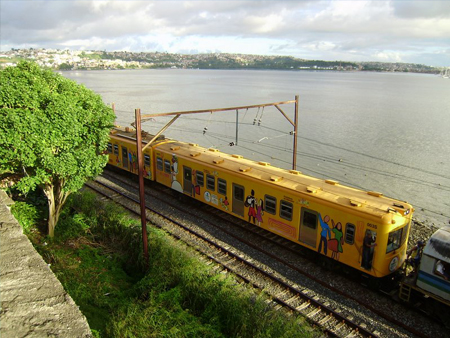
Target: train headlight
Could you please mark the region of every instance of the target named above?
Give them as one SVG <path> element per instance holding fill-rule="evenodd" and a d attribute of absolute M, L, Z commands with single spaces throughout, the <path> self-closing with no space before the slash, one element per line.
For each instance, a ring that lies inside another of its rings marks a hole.
<path fill-rule="evenodd" d="M 399 259 L 396 255 L 396 257 L 394 257 L 391 261 L 389 265 L 389 270 L 390 272 L 394 272 L 397 269 L 399 261 Z"/>

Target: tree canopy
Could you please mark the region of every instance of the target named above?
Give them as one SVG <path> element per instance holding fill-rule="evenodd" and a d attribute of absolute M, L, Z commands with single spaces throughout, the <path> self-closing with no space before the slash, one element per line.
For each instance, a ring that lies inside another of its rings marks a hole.
<path fill-rule="evenodd" d="M 49 70 L 44 70 L 34 63 L 22 62 L 15 67 L 8 67 L 0 72 L 0 175 L 19 174 L 18 188 L 25 193 L 38 187 L 43 189 L 49 201 L 49 233 L 51 237 L 59 216 L 59 211 L 69 194 L 81 188 L 85 181 L 99 175 L 107 162 L 107 155 L 104 154 L 115 117 L 112 109 L 106 106 L 99 95 L 77 83 Z"/>

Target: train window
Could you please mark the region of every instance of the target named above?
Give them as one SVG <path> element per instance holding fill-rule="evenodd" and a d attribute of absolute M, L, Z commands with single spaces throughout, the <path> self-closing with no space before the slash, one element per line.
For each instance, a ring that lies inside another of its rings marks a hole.
<path fill-rule="evenodd" d="M 401 240 L 401 245 L 403 245 L 406 241 L 407 240 L 408 228 L 411 224 L 411 222 L 410 222 L 402 229 L 404 229 L 403 232 Z"/>
<path fill-rule="evenodd" d="M 114 144 L 114 153 L 115 155 L 119 155 L 119 148 L 117 144 Z"/>
<path fill-rule="evenodd" d="M 212 175 L 207 175 L 207 187 L 209 190 L 213 190 L 214 192 L 215 188 L 215 177 Z"/>
<path fill-rule="evenodd" d="M 280 217 L 290 221 L 292 220 L 293 206 L 293 204 L 289 202 L 282 200 L 280 203 Z"/>
<path fill-rule="evenodd" d="M 112 145 L 113 144 L 109 143 L 107 145 L 107 151 L 108 153 L 112 153 Z"/>
<path fill-rule="evenodd" d="M 403 228 L 402 228 L 395 231 L 389 233 L 387 245 L 386 253 L 388 253 L 397 249 L 401 246 L 401 241 Z"/>
<path fill-rule="evenodd" d="M 277 200 L 276 198 L 269 195 L 265 195 L 265 211 L 271 214 L 276 214 L 276 208 Z"/>
<path fill-rule="evenodd" d="M 162 158 L 158 157 L 157 158 L 157 169 L 161 171 L 163 170 L 163 162 Z"/>
<path fill-rule="evenodd" d="M 144 165 L 146 166 L 150 166 L 150 156 L 146 154 L 144 154 Z"/>
<path fill-rule="evenodd" d="M 244 191 L 244 187 L 240 186 L 236 184 L 233 184 L 234 192 L 234 199 L 240 202 L 243 202 L 245 197 Z"/>
<path fill-rule="evenodd" d="M 169 160 L 164 160 L 164 171 L 167 173 L 171 173 L 171 165 Z"/>
<path fill-rule="evenodd" d="M 311 210 L 305 209 L 307 208 L 302 208 L 302 226 L 304 226 L 312 229 L 316 229 L 318 216 L 317 212 Z"/>
<path fill-rule="evenodd" d="M 219 178 L 218 179 L 218 193 L 219 193 L 223 195 L 227 195 L 227 185 L 226 180 Z"/>
<path fill-rule="evenodd" d="M 192 169 L 188 167 L 184 166 L 183 165 L 184 179 L 184 180 L 188 182 L 192 182 Z"/>
<path fill-rule="evenodd" d="M 202 188 L 204 185 L 204 173 L 200 171 L 196 171 L 196 177 L 197 185 L 201 186 Z"/>
<path fill-rule="evenodd" d="M 355 244 L 354 243 L 355 233 L 356 226 L 350 223 L 348 223 L 346 224 L 345 235 L 345 242 L 351 245 Z"/>
<path fill-rule="evenodd" d="M 449 270 L 450 272 L 450 268 L 449 264 L 440 260 L 437 260 L 436 265 L 435 263 L 434 274 L 437 275 L 443 278 L 448 281 L 450 279 L 450 275 Z"/>

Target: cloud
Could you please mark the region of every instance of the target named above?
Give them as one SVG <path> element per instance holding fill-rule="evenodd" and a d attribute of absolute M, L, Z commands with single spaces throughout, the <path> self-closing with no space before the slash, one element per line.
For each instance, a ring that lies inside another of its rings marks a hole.
<path fill-rule="evenodd" d="M 428 59 L 438 51 L 444 51 L 450 44 L 450 1 L 298 1 L 95 1 L 17 1 L 0 1 L 2 49 L 30 47 L 146 51 L 195 52 L 222 51 L 221 52 L 289 55 L 306 58 L 311 57 L 328 60 L 338 57 L 349 61 L 366 60 L 371 57 L 390 58 L 394 61 L 407 58 Z M 442 60 L 445 54 L 436 54 L 437 59 Z"/>
<path fill-rule="evenodd" d="M 431 18 L 435 19 L 440 18 L 450 18 L 450 1 L 393 1 L 392 6 L 394 10 L 395 15 L 401 18 L 405 18 L 409 19 L 413 18 Z"/>

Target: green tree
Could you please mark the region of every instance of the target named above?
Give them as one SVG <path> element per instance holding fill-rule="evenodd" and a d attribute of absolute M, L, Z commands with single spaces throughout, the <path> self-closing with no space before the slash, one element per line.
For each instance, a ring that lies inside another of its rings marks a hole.
<path fill-rule="evenodd" d="M 59 70 L 72 70 L 73 68 L 73 66 L 67 63 L 61 63 L 63 64 L 59 65 Z"/>
<path fill-rule="evenodd" d="M 107 163 L 107 157 L 104 153 L 109 137 L 109 132 L 115 118 L 113 111 L 103 103 L 101 97 L 85 87 L 49 70 L 43 70 L 37 64 L 23 61 L 15 67 L 6 68 L 0 72 L 0 175 L 18 174 L 20 179 L 15 186 L 24 193 L 41 187 L 48 199 L 49 214 L 48 225 L 49 236 L 53 237 L 61 209 L 70 193 L 80 189 L 85 181 L 98 175 Z"/>

